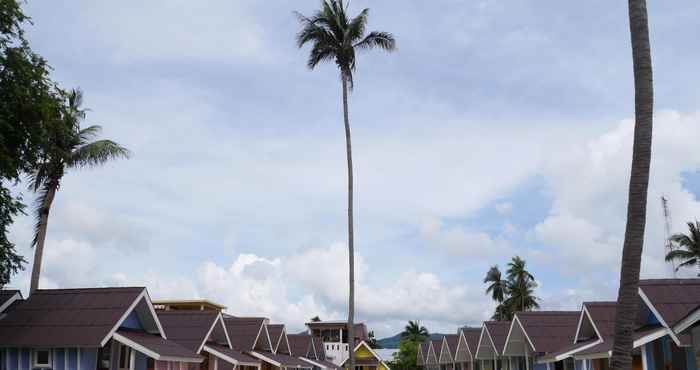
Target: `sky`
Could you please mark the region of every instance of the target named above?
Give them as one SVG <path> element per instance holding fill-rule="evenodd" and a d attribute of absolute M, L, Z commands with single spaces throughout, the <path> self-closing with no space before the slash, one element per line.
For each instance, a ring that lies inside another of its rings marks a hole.
<path fill-rule="evenodd" d="M 51 212 L 41 287 L 146 286 L 153 299 L 204 297 L 225 304 L 230 315 L 263 315 L 297 332 L 309 318 L 344 319 L 347 311 L 346 174 L 339 77 L 334 63 L 307 70 L 308 48 L 298 50 L 293 39 L 299 27 L 293 11 L 309 14 L 320 6 L 318 0 L 238 1 L 124 1 L 29 2 L 23 7 L 34 23 L 26 28 L 32 47 L 50 62 L 53 78 L 66 88 L 82 88 L 88 113 L 85 124 L 103 125 L 103 135 L 131 149 L 133 156 L 96 169 L 70 171 L 64 178 Z M 351 1 L 351 14 L 371 7 L 368 29 L 393 32 L 399 49 L 391 54 L 375 51 L 359 55 L 354 89 L 349 100 L 355 167 L 357 317 L 380 337 L 397 334 L 409 320 L 419 320 L 433 332 L 454 332 L 459 325 L 477 325 L 491 316 L 494 305 L 484 293 L 483 278 L 490 265 L 505 267 L 511 256 L 521 255 L 536 278 L 543 309 L 579 309 L 582 301 L 615 299 L 625 221 L 634 117 L 632 67 L 626 1 L 591 0 L 583 4 L 550 0 Z M 700 3 L 691 0 L 649 2 L 655 97 L 654 141 L 642 277 L 669 277 L 672 269 L 663 261 L 665 232 L 660 196 L 669 198 L 673 233 L 685 231 L 685 223 L 700 216 L 700 130 L 700 75 L 697 71 Z M 16 221 L 10 235 L 30 262 L 33 218 L 26 216 Z M 9 285 L 27 290 L 31 263 Z M 34 195 L 19 187 L 28 202 Z"/>

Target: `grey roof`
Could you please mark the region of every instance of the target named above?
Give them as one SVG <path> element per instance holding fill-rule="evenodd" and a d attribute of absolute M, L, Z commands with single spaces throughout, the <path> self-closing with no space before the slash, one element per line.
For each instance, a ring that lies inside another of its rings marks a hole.
<path fill-rule="evenodd" d="M 230 338 L 233 349 L 244 351 L 250 351 L 254 350 L 256 338 L 261 331 L 261 328 L 265 322 L 265 318 L 253 318 L 233 317 L 229 316 L 224 318 L 224 322 Z M 264 350 L 271 350 L 269 341 L 264 337 Z"/>
<path fill-rule="evenodd" d="M 260 363 L 260 360 L 244 353 L 240 351 L 228 348 L 228 347 L 216 344 L 207 344 L 206 347 L 210 348 L 234 360 L 239 364 L 247 365 L 256 365 Z"/>
<path fill-rule="evenodd" d="M 270 352 L 254 351 L 258 354 L 269 360 L 275 361 L 283 366 L 281 367 L 286 367 L 307 368 L 309 369 L 313 367 L 312 365 L 298 358 L 283 354 L 274 354 Z"/>
<path fill-rule="evenodd" d="M 206 339 L 212 326 L 219 316 L 218 311 L 210 310 L 197 311 L 191 310 L 186 310 L 168 311 L 158 310 L 157 314 L 164 330 L 167 334 L 168 339 L 176 342 L 194 351 L 198 351 L 200 347 Z"/>
<path fill-rule="evenodd" d="M 131 305 L 146 288 L 140 287 L 129 288 L 104 288 L 37 290 L 30 297 L 16 305 L 0 322 L 0 346 L 31 346 L 64 347 L 74 346 L 97 347 L 126 313 Z"/>
<path fill-rule="evenodd" d="M 287 338 L 289 342 L 291 355 L 298 357 L 306 357 L 313 360 L 316 356 L 311 356 L 314 352 L 312 349 L 312 339 L 311 335 L 305 334 L 288 334 Z"/>
<path fill-rule="evenodd" d="M 469 350 L 473 356 L 476 354 L 476 350 L 478 346 L 478 342 L 480 337 L 481 332 L 481 328 L 464 327 L 460 329 L 464 334 Z"/>
<path fill-rule="evenodd" d="M 497 353 L 501 354 L 503 351 L 505 343 L 507 337 L 511 322 L 509 321 L 485 321 L 484 324 L 493 341 L 496 348 Z"/>
<path fill-rule="evenodd" d="M 527 337 L 531 340 L 536 352 L 541 353 L 553 353 L 573 342 L 575 335 L 580 315 L 580 311 L 529 311 L 527 312 L 517 312 L 516 316 L 526 333 Z"/>
<path fill-rule="evenodd" d="M 648 297 L 654 307 L 659 313 L 664 321 L 671 327 L 675 325 L 689 314 L 700 306 L 700 279 L 695 278 L 691 279 L 654 279 L 640 280 L 639 285 L 640 290 Z"/>
<path fill-rule="evenodd" d="M 184 346 L 178 344 L 174 341 L 166 340 L 160 336 L 137 331 L 133 331 L 121 329 L 117 331 L 117 333 L 137 343 L 151 351 L 154 352 L 163 358 L 186 362 L 202 362 L 203 357 L 197 354 Z"/>

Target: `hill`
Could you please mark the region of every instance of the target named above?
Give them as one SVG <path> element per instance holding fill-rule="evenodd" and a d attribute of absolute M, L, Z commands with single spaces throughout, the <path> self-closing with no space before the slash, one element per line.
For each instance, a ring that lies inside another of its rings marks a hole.
<path fill-rule="evenodd" d="M 379 339 L 378 338 L 377 342 L 382 348 L 389 349 L 398 349 L 401 338 L 401 333 L 400 333 L 393 336 L 385 338 Z M 444 336 L 446 334 L 434 333 L 429 336 L 433 339 L 438 339 Z"/>

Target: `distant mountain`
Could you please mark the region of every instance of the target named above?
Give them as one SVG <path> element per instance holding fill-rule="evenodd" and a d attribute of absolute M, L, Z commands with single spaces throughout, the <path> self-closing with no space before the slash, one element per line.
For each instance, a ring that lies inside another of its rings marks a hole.
<path fill-rule="evenodd" d="M 401 338 L 401 333 L 400 333 L 393 336 L 385 338 L 379 339 L 378 338 L 377 342 L 382 348 L 389 349 L 398 349 Z M 429 336 L 433 339 L 438 339 L 444 336 L 446 334 L 434 333 Z"/>

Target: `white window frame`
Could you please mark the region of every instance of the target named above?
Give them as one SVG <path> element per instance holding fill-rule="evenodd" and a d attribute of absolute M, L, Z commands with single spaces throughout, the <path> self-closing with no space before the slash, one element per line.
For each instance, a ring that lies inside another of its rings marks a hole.
<path fill-rule="evenodd" d="M 124 345 L 120 343 L 117 355 L 117 369 L 120 370 L 130 370 L 131 368 L 132 354 L 133 349 L 131 347 Z M 125 361 L 125 363 L 126 367 L 122 367 L 122 350 L 126 351 L 125 356 L 126 356 Z"/>
<path fill-rule="evenodd" d="M 51 369 L 52 367 L 52 354 L 50 349 L 36 349 L 32 351 L 32 364 L 33 368 L 47 369 Z M 46 352 L 47 354 L 47 359 L 48 359 L 47 363 L 39 363 L 38 360 L 38 356 L 39 352 Z"/>

